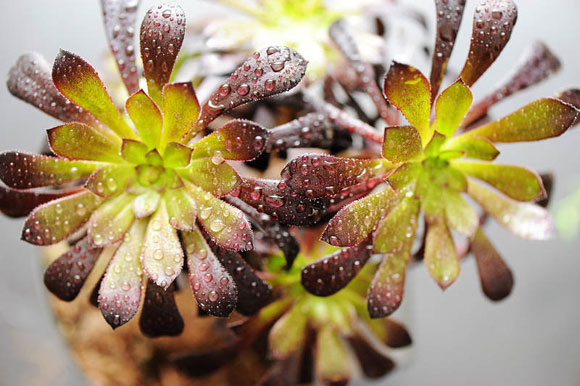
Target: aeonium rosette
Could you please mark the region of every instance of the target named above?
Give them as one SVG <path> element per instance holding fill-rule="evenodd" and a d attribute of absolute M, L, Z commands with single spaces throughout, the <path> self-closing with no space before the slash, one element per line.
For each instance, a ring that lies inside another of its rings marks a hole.
<path fill-rule="evenodd" d="M 303 155 L 294 160 L 282 171 L 282 177 L 294 191 L 312 198 L 333 196 L 356 184 L 387 182 L 389 186 L 354 202 L 343 208 L 330 220 L 322 238 L 334 246 L 346 247 L 342 254 L 325 257 L 305 267 L 302 273 L 302 283 L 311 293 L 326 297 L 345 287 L 375 252 L 383 259 L 368 292 L 368 309 L 371 317 L 382 317 L 395 311 L 402 300 L 406 270 L 412 251 L 422 213 L 426 223 L 423 246 L 419 253 L 433 279 L 444 289 L 454 282 L 460 272 L 460 260 L 451 229 L 465 236 L 476 259 L 484 292 L 491 299 L 498 300 L 508 295 L 514 282 L 511 271 L 482 231 L 480 214 L 465 200 L 465 193 L 501 225 L 522 238 L 542 240 L 553 236 L 554 228 L 548 212 L 534 203 L 545 196 L 544 184 L 537 174 L 527 168 L 491 163 L 500 153 L 494 144 L 533 141 L 559 136 L 575 123 L 579 110 L 560 99 L 546 98 L 535 101 L 501 119 L 475 127 L 469 125 L 486 114 L 491 105 L 516 91 L 536 83 L 558 68 L 559 63 L 544 45 L 536 45 L 530 55 L 508 82 L 470 110 L 473 98 L 470 88 L 493 62 L 507 43 L 517 17 L 516 5 L 510 0 L 490 0 L 479 5 L 475 12 L 471 45 L 467 59 L 458 79 L 437 96 L 461 18 L 464 2 L 435 1 L 442 15 L 439 21 L 430 82 L 417 68 L 393 62 L 384 80 L 384 94 L 389 103 L 403 114 L 409 125 L 387 127 L 380 141 L 369 134 L 364 137 L 382 145 L 382 159 L 344 159 L 327 155 Z M 372 246 L 372 251 L 363 246 Z"/>
<path fill-rule="evenodd" d="M 74 299 L 99 256 L 108 252 L 112 257 L 100 286 L 98 301 L 101 311 L 110 325 L 117 328 L 131 319 L 139 309 L 145 277 L 149 279 L 147 294 L 159 293 L 157 286 L 168 291 L 183 268 L 185 254 L 194 294 L 201 308 L 215 316 L 227 316 L 238 304 L 238 279 L 227 270 L 236 266 L 222 264 L 211 251 L 207 243 L 211 241 L 232 252 L 253 249 L 253 235 L 250 224 L 241 211 L 220 199 L 239 185 L 241 178 L 225 160 L 252 160 L 263 151 L 269 132 L 257 124 L 247 120 L 232 120 L 209 135 L 202 136 L 208 124 L 221 114 L 242 104 L 286 91 L 298 84 L 305 72 L 306 62 L 294 51 L 285 47 L 271 47 L 255 53 L 200 107 L 191 83 L 169 83 L 170 76 L 184 37 L 185 17 L 180 6 L 161 4 L 150 9 L 143 20 L 140 33 L 141 53 L 148 92 L 136 89 L 139 79 L 133 59 L 131 42 L 118 25 L 129 31 L 127 7 L 115 6 L 115 2 L 104 2 L 105 20 L 110 42 L 127 88 L 131 93 L 122 112 L 116 107 L 95 70 L 81 58 L 67 51 L 61 51 L 55 60 L 51 78 L 46 62 L 36 54 L 23 55 L 11 72 L 8 84 L 13 94 L 67 123 L 48 130 L 48 141 L 54 157 L 13 151 L 0 154 L 0 178 L 9 188 L 2 188 L 2 210 L 13 216 L 29 215 L 24 226 L 22 238 L 33 244 L 45 246 L 68 240 L 76 240 L 69 251 L 51 264 L 45 273 L 45 283 L 53 293 L 65 300 Z"/>

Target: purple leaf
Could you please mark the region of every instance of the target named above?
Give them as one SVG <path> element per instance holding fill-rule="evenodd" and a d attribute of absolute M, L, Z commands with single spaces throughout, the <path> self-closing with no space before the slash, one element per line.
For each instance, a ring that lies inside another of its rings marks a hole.
<path fill-rule="evenodd" d="M 192 377 L 198 377 L 208 375 L 214 373 L 227 364 L 235 359 L 242 347 L 240 339 L 231 339 L 224 344 L 207 348 L 191 353 L 179 356 L 171 361 L 179 370 Z"/>
<path fill-rule="evenodd" d="M 164 289 L 149 279 L 146 289 L 143 308 L 140 316 L 139 323 L 140 328 L 143 334 L 151 338 L 163 336 L 177 336 L 181 334 L 184 328 L 184 322 L 177 307 L 174 296 L 175 290 L 175 283 Z"/>
<path fill-rule="evenodd" d="M 38 191 L 20 191 L 0 186 L 0 212 L 10 217 L 23 217 L 28 215 L 35 208 L 50 201 L 64 197 L 79 192 L 81 188 L 73 189 L 66 189 Z"/>
<path fill-rule="evenodd" d="M 379 352 L 373 345 L 368 342 L 366 338 L 357 334 L 349 337 L 348 341 L 361 366 L 363 372 L 366 377 L 373 379 L 377 379 L 382 377 L 391 371 L 395 368 L 395 363 L 388 357 Z"/>
<path fill-rule="evenodd" d="M 580 110 L 580 89 L 570 89 L 557 94 L 555 97 L 567 103 L 572 105 Z M 580 121 L 580 114 L 578 114 L 573 122 L 570 127 L 576 126 Z"/>
<path fill-rule="evenodd" d="M 88 237 L 84 237 L 73 245 L 69 250 L 54 261 L 49 265 L 44 274 L 44 282 L 47 288 L 56 296 L 61 300 L 70 301 L 75 299 L 84 284 L 86 279 L 92 270 L 102 250 L 101 248 L 93 248 L 89 242 Z"/>
<path fill-rule="evenodd" d="M 479 228 L 471 244 L 471 251 L 475 257 L 480 278 L 482 290 L 487 297 L 494 301 L 502 300 L 510 294 L 514 284 L 513 274 L 494 247 L 484 234 Z"/>

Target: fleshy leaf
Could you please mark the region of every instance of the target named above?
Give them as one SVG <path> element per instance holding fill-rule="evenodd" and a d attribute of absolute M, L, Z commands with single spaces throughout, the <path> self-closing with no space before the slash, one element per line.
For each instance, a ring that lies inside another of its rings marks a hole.
<path fill-rule="evenodd" d="M 146 221 L 136 221 L 133 225 L 128 233 L 128 237 L 122 242 L 114 254 L 101 283 L 98 300 L 99 308 L 108 323 L 114 329 L 128 322 L 136 313 L 141 302 L 142 286 L 142 273 L 140 256 L 144 237 L 147 225 Z"/>
<path fill-rule="evenodd" d="M 236 311 L 243 315 L 254 315 L 272 300 L 272 290 L 269 284 L 260 278 L 253 269 L 242 257 L 239 253 L 230 251 L 213 244 L 212 248 L 223 267 L 228 271 L 235 282 L 238 293 L 238 297 Z"/>
<path fill-rule="evenodd" d="M 383 318 L 381 319 L 367 321 L 367 324 L 370 328 L 374 336 L 380 340 L 385 346 L 392 348 L 408 347 L 412 342 L 411 336 L 404 325 L 389 318 Z"/>
<path fill-rule="evenodd" d="M 195 200 L 183 189 L 167 189 L 164 194 L 164 198 L 169 218 L 169 223 L 174 227 L 178 229 L 191 232 L 194 229 L 196 220 L 197 213 Z"/>
<path fill-rule="evenodd" d="M 465 4 L 465 0 L 436 0 L 435 4 L 437 12 L 436 39 L 432 59 L 430 80 L 431 88 L 431 100 L 433 101 L 438 93 L 442 80 L 444 79 L 448 62 L 453 50 L 458 31 L 462 20 Z"/>
<path fill-rule="evenodd" d="M 170 225 L 168 216 L 164 201 L 161 201 L 158 209 L 150 219 L 145 238 L 142 256 L 143 267 L 149 278 L 162 288 L 167 289 L 179 274 L 183 266 L 183 251 L 177 234 L 174 228 Z"/>
<path fill-rule="evenodd" d="M 350 133 L 358 135 L 370 141 L 380 144 L 383 142 L 383 133 L 379 132 L 372 126 L 356 118 L 327 102 L 317 102 L 313 101 L 312 103 L 314 107 L 326 116 L 327 116 L 331 123 L 335 124 L 336 126 L 349 132 Z"/>
<path fill-rule="evenodd" d="M 269 334 L 269 345 L 272 356 L 277 359 L 282 359 L 287 357 L 293 353 L 300 350 L 305 342 L 306 335 L 307 319 L 301 308 L 295 305 L 275 323 L 272 327 Z"/>
<path fill-rule="evenodd" d="M 28 153 L 11 151 L 0 154 L 0 179 L 9 187 L 15 189 L 28 189 L 53 185 L 57 185 L 88 177 L 93 172 L 101 166 L 100 164 L 88 162 L 63 160 L 58 158 Z"/>
<path fill-rule="evenodd" d="M 580 89 L 571 89 L 561 92 L 556 95 L 556 98 L 561 100 L 575 107 L 580 110 Z M 580 114 L 578 114 L 573 122 L 570 127 L 576 126 L 580 121 Z"/>
<path fill-rule="evenodd" d="M 297 52 L 290 48 L 278 46 L 273 46 L 256 52 L 249 58 L 231 75 L 229 79 L 216 90 L 202 107 L 200 126 L 205 127 L 218 116 L 236 107 L 249 102 L 258 100 L 290 90 L 298 84 L 305 74 L 307 62 Z"/>
<path fill-rule="evenodd" d="M 10 70 L 8 75 L 7 86 L 11 94 L 59 120 L 66 122 L 81 122 L 90 125 L 96 125 L 97 121 L 92 115 L 75 104 L 66 99 L 56 88 L 52 80 L 50 66 L 48 62 L 38 53 L 28 53 L 19 57 L 16 63 Z"/>
<path fill-rule="evenodd" d="M 177 307 L 174 296 L 175 290 L 175 284 L 170 285 L 166 290 L 160 287 L 153 282 L 149 280 L 147 284 L 145 295 L 143 308 L 139 320 L 139 325 L 142 333 L 151 338 L 163 336 L 178 336 L 183 332 L 184 326 L 184 322 Z"/>
<path fill-rule="evenodd" d="M 194 144 L 194 149 L 192 155 L 192 159 L 204 158 L 236 160 L 240 160 L 249 161 L 254 159 L 262 153 L 268 136 L 268 131 L 258 124 L 251 121 L 237 119 L 239 120 L 232 120 L 210 135 L 206 136 Z"/>
<path fill-rule="evenodd" d="M 237 289 L 234 281 L 231 275 L 226 271 L 205 241 L 201 233 L 196 229 L 192 232 L 182 232 L 186 252 L 188 257 L 189 277 L 193 290 L 199 306 L 203 310 L 214 316 L 225 317 L 229 315 L 234 309 L 237 303 Z"/>
<path fill-rule="evenodd" d="M 462 70 L 460 76 L 468 86 L 472 86 L 494 61 L 498 57 L 509 40 L 517 18 L 517 9 L 515 3 L 511 0 L 490 0 L 477 6 L 474 15 L 472 37 L 468 57 Z"/>
<path fill-rule="evenodd" d="M 480 137 L 468 137 L 461 136 L 450 139 L 443 146 L 444 151 L 459 151 L 463 152 L 465 158 L 470 158 L 488 161 L 492 161 L 499 155 L 499 151 L 488 138 Z"/>
<path fill-rule="evenodd" d="M 213 240 L 219 245 L 227 249 L 238 251 L 252 250 L 253 246 L 253 234 L 249 223 L 242 211 L 202 190 L 194 186 L 190 186 L 189 190 L 196 201 L 198 210 L 197 214 L 199 220 Z"/>
<path fill-rule="evenodd" d="M 556 56 L 550 51 L 546 45 L 540 42 L 534 42 L 524 55 L 520 63 L 512 72 L 508 77 L 506 81 L 502 83 L 480 101 L 476 103 L 468 113 L 462 122 L 462 126 L 465 127 L 485 116 L 491 106 L 515 93 L 516 92 L 527 88 L 540 82 L 559 70 L 560 66 L 560 62 Z"/>
<path fill-rule="evenodd" d="M 459 79 L 442 92 L 437 99 L 435 105 L 437 128 L 438 132 L 448 137 L 453 136 L 469 109 L 473 101 L 473 96 L 470 90 L 461 79 Z"/>
<path fill-rule="evenodd" d="M 338 194 L 345 188 L 359 183 L 371 178 L 383 176 L 394 167 L 391 164 L 381 159 L 363 159 L 343 158 L 322 154 L 307 154 L 294 159 L 282 170 L 281 175 L 285 182 L 296 192 L 310 198 L 315 198 Z"/>
<path fill-rule="evenodd" d="M 344 385 L 348 383 L 351 377 L 352 367 L 348 351 L 338 334 L 331 326 L 328 325 L 321 328 L 316 339 L 315 359 L 316 367 L 316 377 L 321 384 L 330 385 Z"/>
<path fill-rule="evenodd" d="M 343 248 L 308 265 L 302 269 L 302 284 L 307 291 L 317 296 L 329 296 L 339 291 L 348 285 L 363 267 L 371 255 L 371 248 L 367 242 L 362 242 L 356 246 L 348 248 Z"/>
<path fill-rule="evenodd" d="M 118 165 L 106 165 L 99 169 L 90 176 L 85 184 L 85 188 L 97 195 L 106 198 L 111 197 L 120 193 L 123 192 L 130 178 L 135 175 L 135 167 Z"/>
<path fill-rule="evenodd" d="M 139 90 L 128 98 L 125 104 L 125 108 L 128 114 L 135 126 L 141 140 L 150 148 L 156 147 L 158 144 L 161 136 L 163 121 L 162 113 L 157 105 L 143 90 Z"/>
<path fill-rule="evenodd" d="M 192 149 L 191 148 L 176 142 L 171 142 L 167 144 L 164 155 L 164 166 L 174 168 L 187 167 L 191 160 Z"/>
<path fill-rule="evenodd" d="M 79 189 L 53 190 L 43 191 L 20 191 L 0 186 L 0 212 L 9 217 L 21 217 L 28 216 L 32 210 L 38 206 L 59 198 L 65 197 L 79 191 Z"/>
<path fill-rule="evenodd" d="M 144 143 L 136 140 L 128 139 L 123 139 L 121 150 L 121 157 L 126 161 L 135 165 L 139 165 L 146 162 L 145 158 L 148 151 L 148 146 Z"/>
<path fill-rule="evenodd" d="M 439 218 L 434 218 L 428 223 L 427 234 L 425 244 L 425 264 L 430 274 L 437 283 L 442 289 L 446 289 L 455 281 L 459 274 L 460 270 L 460 265 L 453 239 L 449 230 L 443 219 Z"/>
<path fill-rule="evenodd" d="M 409 242 L 413 242 L 418 224 L 417 222 L 420 206 L 420 202 L 415 197 L 411 196 L 405 198 L 396 206 L 389 213 L 380 223 L 374 236 L 374 251 L 381 253 L 394 253 L 399 251 L 407 246 Z"/>
<path fill-rule="evenodd" d="M 25 222 L 22 234 L 22 239 L 32 244 L 39 245 L 52 245 L 65 239 L 75 232 L 88 221 L 95 208 L 101 203 L 102 199 L 88 191 L 83 191 L 50 202 L 36 208 L 28 217 Z"/>
<path fill-rule="evenodd" d="M 120 162 L 121 158 L 119 154 L 121 146 L 121 142 L 117 136 L 106 136 L 100 131 L 82 123 L 74 122 L 53 128 L 47 131 L 49 144 L 52 151 L 59 156 L 73 160 L 83 160 L 107 162 Z"/>
<path fill-rule="evenodd" d="M 503 226 L 518 236 L 527 239 L 544 240 L 553 238 L 555 235 L 555 228 L 550 215 L 546 210 L 537 205 L 515 201 L 484 186 L 470 179 L 468 185 L 468 194 L 481 205 L 486 212 L 493 217 Z"/>
<path fill-rule="evenodd" d="M 203 159 L 193 160 L 187 168 L 179 170 L 180 175 L 203 189 L 217 196 L 223 196 L 231 192 L 239 183 L 241 179 L 235 170 L 227 163 L 223 159 L 215 159 Z"/>
<path fill-rule="evenodd" d="M 134 197 L 126 193 L 106 201 L 96 210 L 91 217 L 88 228 L 88 234 L 94 246 L 99 247 L 112 244 L 122 239 L 133 223 L 135 217 L 131 205 Z"/>
<path fill-rule="evenodd" d="M 559 100 L 551 98 L 544 98 L 535 101 L 525 106 L 503 118 L 497 121 L 489 123 L 466 133 L 457 138 L 468 137 L 484 137 L 495 143 L 503 143 L 533 141 L 559 136 L 569 128 L 578 115 L 578 110 L 572 106 Z"/>
<path fill-rule="evenodd" d="M 95 70 L 88 63 L 78 56 L 67 51 L 61 50 L 55 60 L 52 72 L 52 76 L 54 84 L 61 93 L 67 98 L 92 114 L 103 123 L 120 136 L 126 138 L 135 138 L 136 136 L 133 130 L 129 127 L 116 107 Z"/>
<path fill-rule="evenodd" d="M 423 169 L 419 163 L 405 163 L 396 169 L 388 178 L 389 185 L 396 191 L 400 191 L 415 183 L 420 174 Z"/>
<path fill-rule="evenodd" d="M 395 362 L 379 351 L 361 335 L 354 335 L 349 338 L 349 344 L 356 356 L 363 372 L 366 377 L 373 379 L 377 379 L 384 376 L 395 368 Z"/>
<path fill-rule="evenodd" d="M 134 44 L 134 30 L 136 22 L 139 0 L 101 0 L 105 29 L 110 48 L 116 60 L 123 81 L 129 93 L 133 93 L 139 89 L 139 74 L 136 66 Z"/>
<path fill-rule="evenodd" d="M 502 300 L 510 294 L 514 284 L 513 274 L 494 247 L 482 231 L 481 229 L 478 229 L 471 243 L 471 249 L 476 261 L 481 283 L 482 290 L 487 297 L 494 301 Z"/>
<path fill-rule="evenodd" d="M 391 104 L 401 111 L 409 123 L 417 129 L 421 135 L 422 142 L 425 146 L 430 139 L 433 132 L 430 127 L 429 120 L 431 104 L 430 99 L 430 87 L 429 82 L 425 76 L 417 69 L 411 66 L 397 62 L 393 62 L 385 78 L 384 87 L 385 95 Z"/>
<path fill-rule="evenodd" d="M 510 197 L 519 201 L 529 201 L 541 199 L 546 195 L 540 177 L 534 172 L 525 168 L 516 166 L 488 163 L 457 161 L 452 162 L 453 167 L 471 176 L 486 182 Z"/>
<path fill-rule="evenodd" d="M 147 191 L 137 196 L 133 201 L 132 205 L 134 214 L 137 219 L 141 219 L 149 216 L 155 212 L 158 208 L 161 196 L 156 190 L 148 189 Z"/>
<path fill-rule="evenodd" d="M 443 189 L 443 199 L 445 203 L 445 216 L 449 226 L 468 237 L 472 237 L 479 226 L 479 217 L 475 211 L 463 198 L 460 193 L 449 189 Z"/>
<path fill-rule="evenodd" d="M 396 127 L 387 127 L 385 130 L 385 137 L 382 152 L 383 156 L 390 161 L 396 163 L 407 161 L 421 154 L 423 149 L 420 134 L 416 128 L 412 126 L 400 126 Z"/>
<path fill-rule="evenodd" d="M 163 87 L 169 80 L 178 54 L 181 48 L 185 33 L 185 15 L 182 8 L 176 4 L 166 4 L 164 3 L 149 9 L 143 20 L 140 30 L 140 46 L 145 78 L 147 79 L 148 93 L 160 106 L 162 101 L 162 91 Z"/>
<path fill-rule="evenodd" d="M 54 261 L 49 265 L 44 274 L 44 283 L 49 290 L 61 300 L 70 301 L 74 300 L 80 291 L 103 249 L 91 247 L 87 237 L 85 237 L 73 244 L 69 250 Z"/>
<path fill-rule="evenodd" d="M 323 240 L 334 246 L 352 246 L 356 245 L 365 239 L 370 232 L 374 229 L 382 217 L 386 215 L 396 202 L 398 197 L 389 187 L 378 192 L 356 201 L 340 210 L 329 222 L 322 236 Z"/>
<path fill-rule="evenodd" d="M 199 127 L 195 124 L 199 115 L 200 107 L 192 82 L 185 82 L 183 83 L 174 83 L 168 84 L 163 87 L 163 104 L 164 116 L 163 129 L 160 147 L 163 149 L 168 142 L 181 142 L 185 143 L 195 135 L 199 131 Z M 182 137 L 186 136 L 186 134 L 191 135 L 187 139 L 182 141 Z"/>
<path fill-rule="evenodd" d="M 369 288 L 367 296 L 367 308 L 371 318 L 383 318 L 393 313 L 400 305 L 403 298 L 406 273 L 406 270 L 414 238 L 404 243 L 403 247 L 395 252 L 384 255 L 383 260 L 380 265 Z"/>

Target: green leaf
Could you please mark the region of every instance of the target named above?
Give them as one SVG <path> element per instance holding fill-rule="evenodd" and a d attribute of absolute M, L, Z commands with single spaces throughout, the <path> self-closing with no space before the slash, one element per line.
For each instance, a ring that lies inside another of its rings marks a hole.
<path fill-rule="evenodd" d="M 25 222 L 22 234 L 22 239 L 32 244 L 39 245 L 52 245 L 65 239 L 74 233 L 88 221 L 92 213 L 101 203 L 102 199 L 88 191 L 82 191 L 63 198 L 52 201 L 36 208 L 29 216 Z"/>
<path fill-rule="evenodd" d="M 535 141 L 558 136 L 567 130 L 574 121 L 579 111 L 574 107 L 559 100 L 551 98 L 544 98 L 533 102 L 523 107 L 511 114 L 497 121 L 489 123 L 468 132 L 459 137 L 484 137 L 495 143 L 505 143 L 516 142 Z"/>
<path fill-rule="evenodd" d="M 406 163 L 399 167 L 388 177 L 388 181 L 391 187 L 396 191 L 400 191 L 408 187 L 412 184 L 414 184 L 421 173 L 423 169 L 420 163 Z"/>
<path fill-rule="evenodd" d="M 465 158 L 471 158 L 489 161 L 493 160 L 500 154 L 499 150 L 495 147 L 491 141 L 483 137 L 472 137 L 460 136 L 451 139 L 444 144 L 443 149 L 450 151 L 460 151 L 464 153 Z"/>
<path fill-rule="evenodd" d="M 449 137 L 453 135 L 468 111 L 473 101 L 473 96 L 471 91 L 461 79 L 459 79 L 442 92 L 438 97 L 435 104 L 437 132 Z"/>
<path fill-rule="evenodd" d="M 433 131 L 429 123 L 431 103 L 430 102 L 430 87 L 429 82 L 425 76 L 417 69 L 408 65 L 395 62 L 393 62 L 385 78 L 384 89 L 385 94 L 390 103 L 400 110 L 406 118 L 409 123 L 419 131 L 423 144 L 426 145 L 431 138 Z"/>
<path fill-rule="evenodd" d="M 488 163 L 457 161 L 452 161 L 453 166 L 470 176 L 483 180 L 510 197 L 519 201 L 533 201 L 543 198 L 546 194 L 540 177 L 534 172 L 526 168 L 514 166 Z"/>
<path fill-rule="evenodd" d="M 138 310 L 142 295 L 142 270 L 140 256 L 147 223 L 144 221 L 136 221 L 131 228 L 125 241 L 121 243 L 119 247 L 114 254 L 101 283 L 99 292 L 98 301 L 99 307 L 103 315 L 112 328 L 116 328 L 126 323 L 131 320 Z"/>
<path fill-rule="evenodd" d="M 121 142 L 118 137 L 113 139 L 102 134 L 102 132 L 94 128 L 84 124 L 76 122 L 72 122 L 47 130 L 49 145 L 54 153 L 64 158 L 75 160 L 84 160 L 119 163 L 121 160 L 119 153 Z"/>
<path fill-rule="evenodd" d="M 396 253 L 406 246 L 410 240 L 414 240 L 417 227 L 417 222 L 420 206 L 419 200 L 413 196 L 408 196 L 403 199 L 400 204 L 394 207 L 387 216 L 382 219 L 374 236 L 374 248 L 376 252 L 383 253 Z"/>
<path fill-rule="evenodd" d="M 188 143 L 183 137 L 188 133 L 193 134 L 187 139 L 191 139 L 199 130 L 195 124 L 199 114 L 200 108 L 193 86 L 190 81 L 185 83 L 174 83 L 165 85 L 163 89 L 163 100 L 164 118 L 162 135 L 160 149 L 164 149 L 169 142 L 175 142 Z"/>
<path fill-rule="evenodd" d="M 121 150 L 121 155 L 124 160 L 130 163 L 138 165 L 144 163 L 145 163 L 145 156 L 148 150 L 147 145 L 142 142 L 136 140 L 128 139 L 123 139 Z"/>
<path fill-rule="evenodd" d="M 235 170 L 228 164 L 222 160 L 199 159 L 191 161 L 190 165 L 185 169 L 179 169 L 178 172 L 183 178 L 188 180 L 205 190 L 217 196 L 223 196 L 231 192 L 241 181 L 241 179 Z"/>
<path fill-rule="evenodd" d="M 162 288 L 167 289 L 172 283 L 182 270 L 183 262 L 183 251 L 175 229 L 169 224 L 169 220 L 165 204 L 163 199 L 160 204 L 158 209 L 151 218 L 148 225 L 145 238 L 142 255 L 143 267 L 149 278 Z"/>
<path fill-rule="evenodd" d="M 170 224 L 174 227 L 181 230 L 192 232 L 194 228 L 196 220 L 197 212 L 195 200 L 183 189 L 167 189 L 164 194 L 164 198 L 168 213 Z"/>
<path fill-rule="evenodd" d="M 319 329 L 316 341 L 315 357 L 316 369 L 316 377 L 318 381 L 325 385 L 343 385 L 348 383 L 351 377 L 352 370 L 352 366 L 347 348 L 336 331 L 331 326 L 327 325 Z"/>
<path fill-rule="evenodd" d="M 334 246 L 352 246 L 356 245 L 365 239 L 378 223 L 396 204 L 399 198 L 397 194 L 389 187 L 378 192 L 353 202 L 340 210 L 329 222 L 321 238 L 324 241 Z"/>
<path fill-rule="evenodd" d="M 422 146 L 420 134 L 414 126 L 400 126 L 398 127 L 388 127 L 385 129 L 382 155 L 390 161 L 397 163 L 400 162 L 404 162 L 419 156 L 422 152 Z"/>
<path fill-rule="evenodd" d="M 445 205 L 445 216 L 449 225 L 454 229 L 468 237 L 472 237 L 479 226 L 479 217 L 475 211 L 462 197 L 460 193 L 446 188 L 443 192 L 443 198 Z"/>
<path fill-rule="evenodd" d="M 459 274 L 460 270 L 460 266 L 453 239 L 449 230 L 443 219 L 439 217 L 431 220 L 428 224 L 427 234 L 425 244 L 425 264 L 430 274 L 437 283 L 442 289 L 446 289 L 455 281 Z"/>
<path fill-rule="evenodd" d="M 159 143 L 161 135 L 163 120 L 162 113 L 157 105 L 143 90 L 139 90 L 128 98 L 125 105 L 125 109 L 133 122 L 139 134 L 140 139 L 150 148 L 156 147 Z"/>
<path fill-rule="evenodd" d="M 269 345 L 272 356 L 277 359 L 283 359 L 295 352 L 301 350 L 305 343 L 307 322 L 307 315 L 303 312 L 297 303 L 274 324 L 269 333 Z"/>
<path fill-rule="evenodd" d="M 164 166 L 171 168 L 179 168 L 188 166 L 191 160 L 192 149 L 191 148 L 176 142 L 169 142 L 165 150 L 164 157 Z"/>
<path fill-rule="evenodd" d="M 125 121 L 123 117 L 114 104 L 97 73 L 88 63 L 78 56 L 67 51 L 61 50 L 55 60 L 52 72 L 52 76 L 54 84 L 61 93 L 70 100 L 79 106 L 88 111 L 122 138 L 136 138 L 136 134 Z"/>
<path fill-rule="evenodd" d="M 133 211 L 136 218 L 141 219 L 147 217 L 154 213 L 158 208 L 161 196 L 156 190 L 148 189 L 147 191 L 141 194 L 134 199 L 133 204 Z"/>
<path fill-rule="evenodd" d="M 153 149 L 145 154 L 145 162 L 151 165 L 158 166 L 162 166 L 163 164 L 163 159 L 157 149 Z"/>
<path fill-rule="evenodd" d="M 135 196 L 125 193 L 121 195 L 106 201 L 96 210 L 91 217 L 88 228 L 88 234 L 93 245 L 97 247 L 101 247 L 112 244 L 122 239 L 133 223 L 135 217 L 132 210 L 131 203 Z"/>
<path fill-rule="evenodd" d="M 469 178 L 468 185 L 468 194 L 481 205 L 486 212 L 493 217 L 503 226 L 518 236 L 526 239 L 543 240 L 550 239 L 555 236 L 555 229 L 551 217 L 547 211 L 539 206 L 531 203 L 524 203 L 515 201 L 480 184 Z"/>
<path fill-rule="evenodd" d="M 435 131 L 432 138 L 431 139 L 427 145 L 425 149 L 425 154 L 430 157 L 434 157 L 439 155 L 441 147 L 442 147 L 446 140 L 446 137 L 442 134 L 436 131 Z"/>

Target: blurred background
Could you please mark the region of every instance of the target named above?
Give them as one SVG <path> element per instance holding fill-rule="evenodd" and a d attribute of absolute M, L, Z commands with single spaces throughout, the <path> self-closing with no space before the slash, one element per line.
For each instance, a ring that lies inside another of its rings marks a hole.
<path fill-rule="evenodd" d="M 519 239 L 490 222 L 488 235 L 515 273 L 516 283 L 513 293 L 504 302 L 492 303 L 485 298 L 480 289 L 474 261 L 469 259 L 463 263 L 461 277 L 444 294 L 432 280 L 423 267 L 414 268 L 408 276 L 404 309 L 394 315 L 407 323 L 414 339 L 411 357 L 404 366 L 390 376 L 373 384 L 424 385 L 575 385 L 580 384 L 580 312 L 578 297 L 580 293 L 580 237 L 546 242 L 529 242 Z M 58 333 L 47 301 L 48 295 L 42 284 L 42 269 L 38 250 L 19 240 L 22 221 L 0 218 L 0 385 L 87 385 Z M 37 51 L 51 61 L 60 47 L 75 52 L 98 68 L 107 49 L 98 0 L 7 1 L 3 0 L 0 15 L 0 74 L 3 79 L 19 55 L 27 51 Z M 519 18 L 510 42 L 500 57 L 474 88 L 476 99 L 509 71 L 529 44 L 538 39 L 544 41 L 562 61 L 564 67 L 556 76 L 501 103 L 490 112 L 495 117 L 500 117 L 533 100 L 570 87 L 580 87 L 580 52 L 578 48 L 580 4 L 579 0 L 518 0 Z M 580 169 L 577 150 L 580 146 L 580 129 L 576 128 L 562 137 L 532 144 L 501 146 L 500 162 L 526 165 L 540 172 L 553 171 L 556 179 L 551 206 L 580 187 Z M 2 150 L 14 149 L 37 151 L 43 142 L 46 129 L 57 125 L 56 121 L 10 95 L 5 87 L 0 87 L 0 142 Z M 465 16 L 450 66 L 460 69 L 468 50 L 473 10 L 479 1 L 468 1 Z M 189 22 L 224 9 L 209 2 L 181 0 Z M 423 12 L 428 18 L 431 34 L 434 26 L 434 6 L 431 0 L 401 1 Z M 139 15 L 143 14 L 153 1 L 143 0 Z"/>

